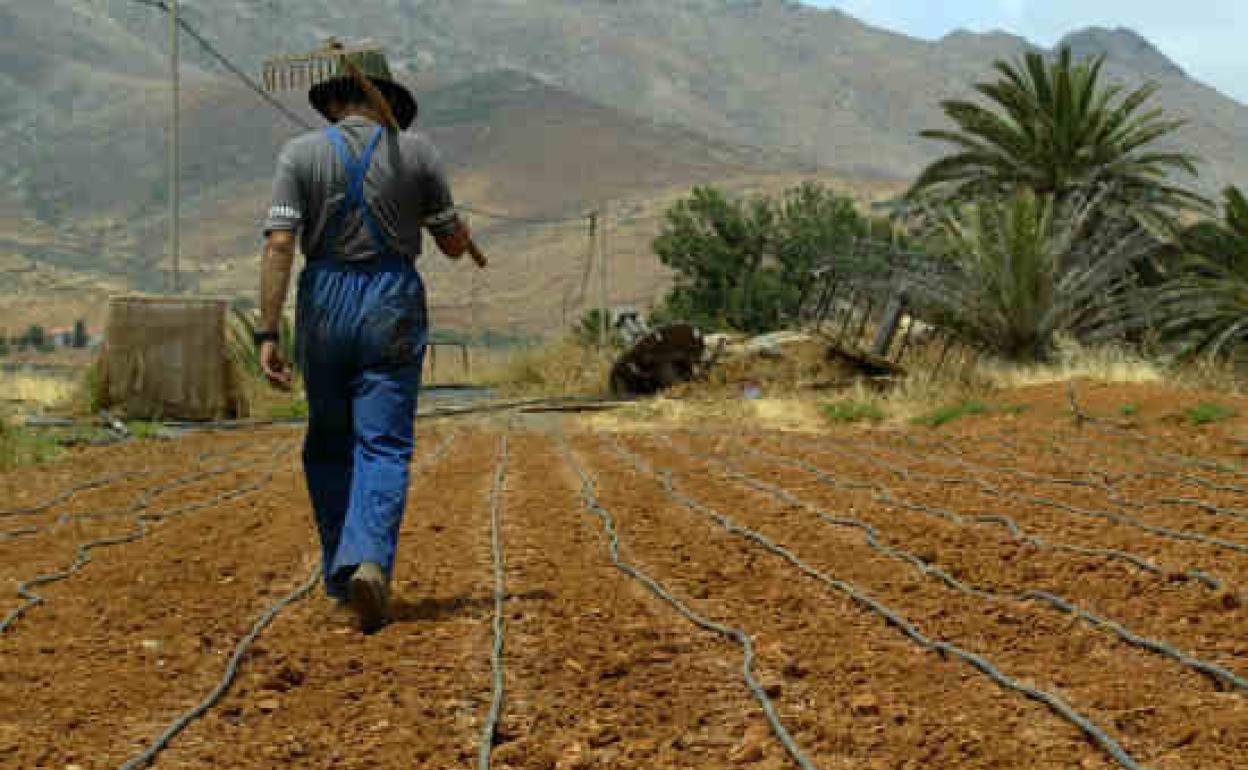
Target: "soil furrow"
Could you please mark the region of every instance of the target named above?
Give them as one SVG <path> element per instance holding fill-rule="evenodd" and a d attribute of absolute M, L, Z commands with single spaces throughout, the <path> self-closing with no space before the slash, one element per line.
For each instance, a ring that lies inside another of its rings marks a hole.
<path fill-rule="evenodd" d="M 647 568 L 699 600 L 695 604 L 708 615 L 751 630 L 760 651 L 759 670 L 774 683 L 778 706 L 795 736 L 819 767 L 865 766 L 894 767 L 912 761 L 923 767 L 1019 767 L 1017 757 L 1027 757 L 1027 768 L 1112 767 L 1075 728 L 1053 716 L 1046 708 L 996 688 L 962 663 L 924 652 L 878 618 L 844 597 L 806 579 L 790 565 L 669 499 L 656 479 L 639 473 L 619 457 L 590 439 L 577 443 L 601 475 L 603 504 L 617 514 L 625 534 L 635 527 L 643 534 Z M 669 547 L 652 544 L 643 522 L 662 531 Z M 711 483 L 704 480 L 696 488 L 699 494 Z M 898 583 L 911 582 L 898 570 Z"/>

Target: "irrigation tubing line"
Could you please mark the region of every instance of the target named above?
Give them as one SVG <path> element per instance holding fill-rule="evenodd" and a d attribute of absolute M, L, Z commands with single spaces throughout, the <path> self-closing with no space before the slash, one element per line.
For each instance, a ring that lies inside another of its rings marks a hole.
<path fill-rule="evenodd" d="M 128 471 L 112 474 L 75 484 L 40 503 L 24 507 L 0 509 L 0 518 L 13 517 L 43 513 L 81 493 L 105 488 L 117 483 L 137 478 L 143 478 L 153 476 L 157 471 L 150 470 Z M 200 453 L 196 460 L 196 464 L 201 464 L 205 461 L 220 454 L 213 452 Z"/>
<path fill-rule="evenodd" d="M 752 542 L 789 563 L 805 575 L 850 598 L 853 602 L 875 614 L 923 649 L 957 658 L 979 671 L 1000 686 L 1043 704 L 1060 717 L 1076 727 L 1103 751 L 1126 770 L 1147 770 L 1146 766 L 1138 762 L 1116 741 L 1087 717 L 1078 712 L 1057 695 L 1026 684 L 1004 673 L 985 657 L 948 642 L 934 639 L 925 635 L 906 617 L 867 594 L 854 584 L 831 576 L 812 567 L 790 550 L 758 532 L 737 523 L 727 516 L 696 501 L 677 490 L 670 475 L 655 471 L 636 455 L 614 442 L 615 451 L 645 475 L 655 475 L 667 496 L 679 504 L 711 519 L 728 532 Z"/>
<path fill-rule="evenodd" d="M 1102 468 L 1089 467 L 1086 472 L 1103 478 L 1099 484 L 1088 484 L 1103 490 L 1109 500 L 1119 506 L 1141 510 L 1166 506 L 1173 507 L 1194 507 L 1212 515 L 1226 517 L 1248 522 L 1248 510 L 1241 508 L 1225 507 L 1202 499 L 1190 497 L 1163 497 L 1147 502 L 1133 501 L 1124 497 L 1108 479 L 1127 479 L 1159 478 L 1178 481 L 1212 491 L 1229 492 L 1248 496 L 1248 488 L 1237 485 L 1220 484 L 1186 473 L 1175 471 L 1145 471 L 1117 472 Z M 1016 451 L 1021 451 L 1004 437 L 995 437 L 995 441 Z M 1112 455 L 1097 452 L 1100 456 L 1115 459 Z M 1011 473 L 1021 474 L 1020 469 L 1007 469 Z M 1081 437 L 1070 437 L 1070 440 L 1088 441 Z M 969 467 L 976 467 L 975 463 L 962 461 Z M 998 469 L 988 467 L 989 471 Z"/>
<path fill-rule="evenodd" d="M 585 509 L 599 518 L 608 541 L 610 558 L 617 569 L 641 584 L 656 597 L 669 604 L 687 620 L 704 630 L 737 643 L 743 650 L 742 675 L 747 687 L 763 711 L 772 732 L 796 764 L 804 770 L 816 770 L 816 766 L 810 761 L 784 725 L 773 703 L 754 674 L 755 652 L 752 639 L 745 631 L 718 623 L 699 614 L 675 596 L 661 584 L 642 570 L 623 561 L 620 556 L 620 539 L 614 518 L 597 498 L 594 481 L 581 465 L 576 462 L 566 442 L 560 436 L 560 445 L 565 461 L 581 480 L 581 497 Z"/>
<path fill-rule="evenodd" d="M 966 595 L 996 603 L 1008 602 L 1043 603 L 1066 615 L 1076 617 L 1097 629 L 1112 633 L 1125 643 L 1169 659 L 1209 678 L 1221 689 L 1232 689 L 1248 693 L 1248 680 L 1221 666 L 1186 653 L 1169 643 L 1139 635 L 1117 621 L 1087 611 L 1068 599 L 1048 591 L 1033 589 L 1004 593 L 989 588 L 974 586 L 956 578 L 946 570 L 925 560 L 913 553 L 886 543 L 878 528 L 859 519 L 836 516 L 781 487 L 765 482 L 724 458 L 685 450 L 667 441 L 678 454 L 718 466 L 729 477 L 752 489 L 766 494 L 788 505 L 808 511 L 825 523 L 837 527 L 857 529 L 864 534 L 864 542 L 875 551 L 908 564 L 926 577 L 935 578 L 950 588 Z"/>
<path fill-rule="evenodd" d="M 208 479 L 217 477 L 252 463 L 251 459 L 240 459 L 211 469 L 198 471 L 140 490 L 134 501 L 126 508 L 104 511 L 91 511 L 72 514 L 63 514 L 52 524 L 35 527 L 27 527 L 0 533 L 0 540 L 45 533 L 74 521 L 91 521 L 128 516 L 150 508 L 154 499 L 164 493 Z M 280 445 L 273 454 L 278 455 L 286 451 L 288 446 Z M 146 476 L 153 474 L 148 472 L 139 475 Z"/>
<path fill-rule="evenodd" d="M 1248 521 L 1248 510 L 1222 507 L 1193 498 L 1167 497 L 1148 502 L 1137 502 L 1124 498 L 1108 479 L 1140 479 L 1155 478 L 1175 480 L 1212 491 L 1230 492 L 1248 496 L 1248 487 L 1218 483 L 1180 471 L 1114 471 L 1104 468 L 1088 467 L 1085 472 L 1103 478 L 1100 482 L 1042 476 L 1013 467 L 999 466 L 986 466 L 965 460 L 961 451 L 949 442 L 943 441 L 935 445 L 952 455 L 958 455 L 960 459 L 930 458 L 937 462 L 961 464 L 990 472 L 1001 472 L 1049 484 L 1061 484 L 1094 488 L 1104 491 L 1109 499 L 1117 505 L 1138 509 L 1164 506 L 1199 507 L 1210 513 Z M 1006 437 L 995 436 L 987 438 L 1018 453 L 1023 452 L 1017 445 Z M 1085 437 L 1070 436 L 1061 438 L 1068 441 L 1096 444 Z M 1092 454 L 1114 461 L 1123 459 L 1110 454 L 1093 450 Z M 899 451 L 886 446 L 882 446 L 893 451 Z"/>
<path fill-rule="evenodd" d="M 1179 468 L 1197 468 L 1223 474 L 1231 475 L 1242 478 L 1248 478 L 1248 472 L 1219 461 L 1166 452 L 1152 452 L 1150 458 L 1164 461 L 1172 467 Z M 1060 437 L 1071 442 L 1092 445 L 1097 448 L 1103 448 L 1104 444 L 1084 436 L 1064 436 L 1060 434 L 1053 434 L 1054 437 Z M 1099 452 L 1103 456 L 1114 458 L 1113 454 Z M 1243 487 L 1230 487 L 1236 491 L 1243 491 Z"/>
<path fill-rule="evenodd" d="M 165 750 L 175 737 L 217 704 L 227 693 L 236 679 L 245 657 L 259 637 L 284 609 L 307 596 L 317 584 L 321 571 L 319 563 L 311 572 L 304 583 L 269 607 L 256 621 L 250 631 L 237 645 L 219 682 L 201 702 L 175 720 L 142 752 L 119 766 L 119 770 L 138 770 L 150 766 L 158 755 Z"/>
<path fill-rule="evenodd" d="M 1248 544 L 1230 540 L 1186 529 L 1176 529 L 1148 523 L 1136 517 L 1111 511 L 1093 510 L 1046 498 L 1010 493 L 1010 497 L 1017 500 L 1061 510 L 1087 518 L 1096 518 L 1139 529 L 1159 537 L 1180 541 L 1197 542 L 1241 553 L 1248 553 Z"/>
<path fill-rule="evenodd" d="M 883 484 L 846 481 L 808 462 L 746 448 L 746 452 L 770 458 L 779 463 L 792 465 L 814 475 L 819 482 L 834 489 L 865 489 L 875 492 L 877 502 L 896 509 L 911 511 L 938 518 L 961 527 L 970 525 L 1003 527 L 1012 539 L 1040 550 L 1074 553 L 1083 556 L 1121 561 L 1149 574 L 1163 577 L 1169 574 L 1166 569 L 1131 552 L 1108 548 L 1096 548 L 1064 543 L 1051 542 L 1025 529 L 1012 518 L 1004 514 L 964 514 L 948 509 L 921 504 L 893 496 Z M 975 484 L 976 480 L 961 478 L 947 478 L 910 471 L 899 466 L 894 466 L 868 454 L 856 453 L 851 456 L 891 471 L 905 479 L 925 478 L 931 481 L 949 484 Z M 1185 574 L 1212 590 L 1219 590 L 1224 586 L 1218 579 L 1199 570 L 1189 569 Z M 851 455 L 824 446 L 801 442 L 820 451 L 846 456 Z"/>
<path fill-rule="evenodd" d="M 237 645 L 220 681 L 202 701 L 179 717 L 168 727 L 142 752 L 120 766 L 118 770 L 138 770 L 150 766 L 158 755 L 166 749 L 171 741 L 192 723 L 218 704 L 227 693 L 236 679 L 246 655 L 259 637 L 286 608 L 307 596 L 316 586 L 322 573 L 319 562 L 311 571 L 306 581 L 267 609 L 256 621 L 250 631 Z M 418 464 L 417 472 L 424 471 L 444 456 L 457 437 L 452 433 L 442 441 L 437 449 Z"/>
<path fill-rule="evenodd" d="M 151 533 L 153 524 L 166 520 L 220 505 L 253 494 L 268 484 L 276 476 L 276 470 L 271 470 L 255 481 L 220 494 L 208 500 L 177 507 L 160 512 L 141 513 L 134 518 L 135 528 L 129 533 L 118 536 L 95 539 L 77 546 L 75 558 L 68 567 L 58 572 L 45 574 L 22 582 L 17 586 L 17 595 L 25 601 L 0 620 L 0 635 L 4 634 L 29 610 L 46 602 L 45 598 L 33 591 L 37 588 L 69 579 L 91 563 L 93 550 L 138 542 Z"/>
<path fill-rule="evenodd" d="M 986 493 L 1002 498 L 1052 508 L 1083 517 L 1107 520 L 1120 525 L 1136 528 L 1158 537 L 1179 541 L 1198 542 L 1229 550 L 1248 553 L 1248 545 L 1188 530 L 1178 530 L 1147 523 L 1135 517 L 1109 511 L 1090 510 L 1051 499 L 1004 491 L 981 479 L 945 479 L 928 475 L 929 480 L 936 480 L 948 483 L 969 483 L 977 485 Z M 922 474 L 895 466 L 858 451 L 851 453 L 847 450 L 833 449 L 822 443 L 801 442 L 820 451 L 869 462 L 903 477 L 918 478 Z M 1137 557 L 1115 549 L 1085 549 L 1085 552 L 1126 560 L 1155 574 L 1166 574 L 1164 570 Z M 1219 590 L 1224 586 L 1221 580 L 1201 570 L 1190 568 L 1184 574 L 1197 580 L 1214 590 Z M 1012 533 L 1023 531 L 1012 519 L 1002 514 L 990 516 L 975 516 L 976 521 L 1006 524 Z M 918 504 L 900 501 L 894 498 L 893 502 L 912 508 Z M 1062 551 L 1082 548 L 1078 546 L 1061 546 Z"/>
<path fill-rule="evenodd" d="M 501 438 L 496 469 L 490 495 L 491 525 L 491 550 L 494 573 L 493 580 L 493 641 L 491 653 L 492 685 L 491 703 L 481 731 L 478 753 L 478 770 L 489 770 L 498 725 L 501 715 L 505 691 L 504 668 L 505 625 L 504 613 L 506 597 L 505 576 L 505 559 L 502 545 L 501 530 L 502 500 L 504 492 L 509 455 L 508 436 L 505 432 Z"/>
<path fill-rule="evenodd" d="M 41 503 L 25 507 L 5 509 L 0 510 L 0 518 L 39 514 L 44 512 L 70 499 L 80 493 L 104 488 L 119 482 L 151 475 L 152 471 L 143 472 L 127 472 L 109 475 L 77 484 L 66 489 Z"/>

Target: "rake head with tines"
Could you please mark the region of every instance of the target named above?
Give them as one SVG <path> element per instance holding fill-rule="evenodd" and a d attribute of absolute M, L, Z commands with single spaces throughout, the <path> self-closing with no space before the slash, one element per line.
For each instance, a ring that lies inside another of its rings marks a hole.
<path fill-rule="evenodd" d="M 377 44 L 367 41 L 349 47 L 331 37 L 321 48 L 307 54 L 276 56 L 265 61 L 263 73 L 264 87 L 271 93 L 288 91 L 307 90 L 319 84 L 346 77 L 354 81 L 367 97 L 370 104 L 388 128 L 398 130 L 398 123 L 389 102 L 371 81 L 369 77 L 380 76 L 390 80 L 390 71 L 384 54 Z"/>

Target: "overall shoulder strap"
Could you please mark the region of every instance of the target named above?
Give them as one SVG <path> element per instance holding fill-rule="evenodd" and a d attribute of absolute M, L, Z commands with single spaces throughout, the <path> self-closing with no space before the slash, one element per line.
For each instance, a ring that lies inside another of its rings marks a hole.
<path fill-rule="evenodd" d="M 340 128 L 334 124 L 325 129 L 325 133 L 336 153 L 347 178 L 347 195 L 333 212 L 328 220 L 323 237 L 323 258 L 331 257 L 331 253 L 338 250 L 338 240 L 348 211 L 352 208 L 351 197 L 352 179 L 355 159 Z"/>
<path fill-rule="evenodd" d="M 365 197 L 365 184 L 367 173 L 385 130 L 380 127 L 375 129 L 361 156 L 357 158 L 351 151 L 339 126 L 331 126 L 325 130 L 344 169 L 347 179 L 347 189 L 343 200 L 326 232 L 327 238 L 326 242 L 335 244 L 346 215 L 350 211 L 358 212 L 379 255 L 389 257 L 395 254 L 369 207 Z"/>

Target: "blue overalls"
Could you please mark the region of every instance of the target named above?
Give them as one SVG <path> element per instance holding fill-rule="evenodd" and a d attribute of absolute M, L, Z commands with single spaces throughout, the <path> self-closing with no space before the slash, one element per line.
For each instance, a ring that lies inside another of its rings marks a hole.
<path fill-rule="evenodd" d="M 406 497 L 414 439 L 414 419 L 427 337 L 427 318 L 424 285 L 412 262 L 392 249 L 365 201 L 365 177 L 384 130 L 378 127 L 361 156 L 356 159 L 337 125 L 326 131 L 346 172 L 347 188 L 343 201 L 326 225 L 325 252 L 310 260 L 298 278 L 297 355 L 304 378 L 309 410 L 309 424 L 303 452 L 306 479 L 323 549 L 324 578 L 329 595 L 346 600 L 348 582 L 356 567 L 365 562 L 377 563 L 391 576 Z M 362 263 L 338 259 L 339 239 L 348 214 L 359 214 L 380 257 Z"/>

